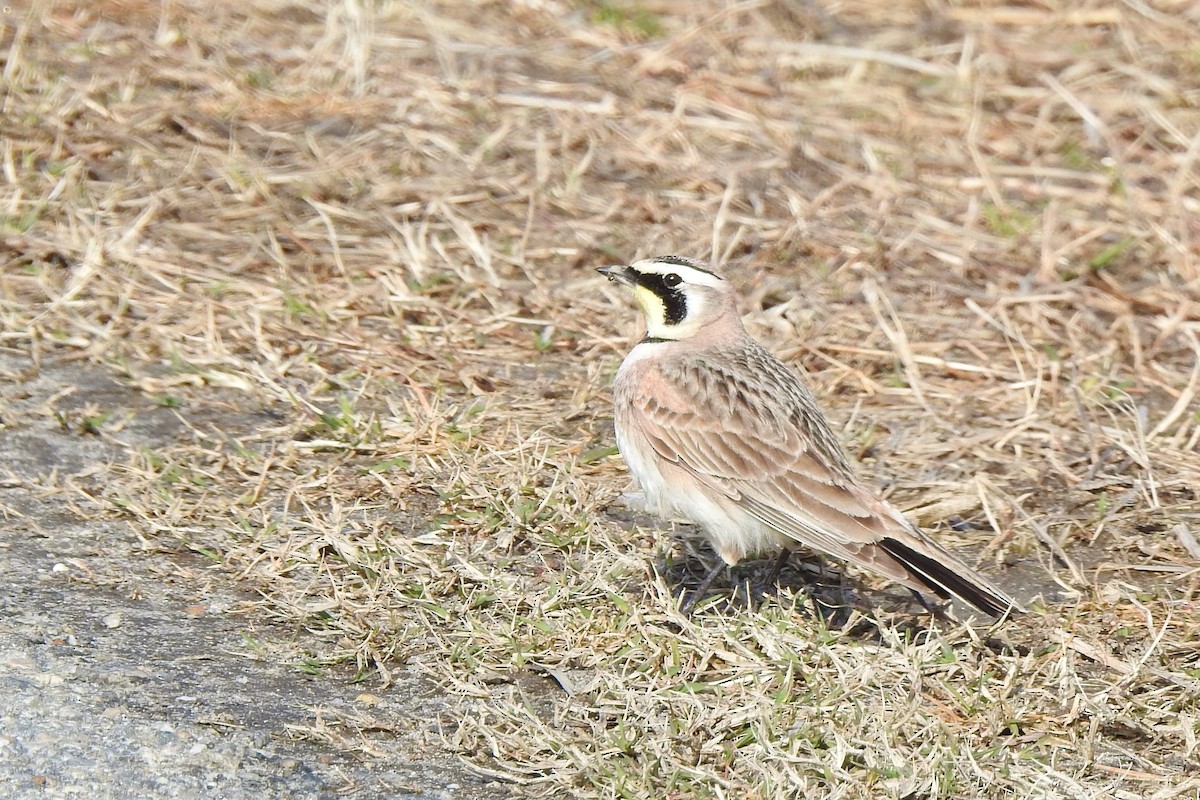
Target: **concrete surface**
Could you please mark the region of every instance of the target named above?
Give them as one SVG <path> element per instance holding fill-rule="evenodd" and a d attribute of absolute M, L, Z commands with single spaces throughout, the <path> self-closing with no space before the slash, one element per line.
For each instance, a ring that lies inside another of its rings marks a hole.
<path fill-rule="evenodd" d="M 388 689 L 353 683 L 347 671 L 311 676 L 271 655 L 297 651 L 307 632 L 286 629 L 262 618 L 223 568 L 187 551 L 161 552 L 161 541 L 147 548 L 123 522 L 87 521 L 71 507 L 81 496 L 64 489 L 79 474 L 97 481 L 128 445 L 152 447 L 184 432 L 177 416 L 99 368 L 81 363 L 46 363 L 37 368 L 21 357 L 0 354 L 0 629 L 0 796 L 7 798 L 399 798 L 403 800 L 448 800 L 511 797 L 516 788 L 476 776 L 440 746 L 437 729 L 448 702 L 416 674 L 400 669 Z M 116 439 L 79 432 L 91 407 L 127 415 Z M 253 411 L 241 423 L 255 425 Z"/>

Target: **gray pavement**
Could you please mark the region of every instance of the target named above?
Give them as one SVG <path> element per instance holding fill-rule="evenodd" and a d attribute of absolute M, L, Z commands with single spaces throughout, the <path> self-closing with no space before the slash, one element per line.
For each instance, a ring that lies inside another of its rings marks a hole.
<path fill-rule="evenodd" d="M 347 671 L 307 675 L 278 655 L 302 651 L 307 632 L 287 629 L 260 617 L 224 569 L 187 551 L 165 552 L 144 544 L 121 522 L 88 522 L 70 509 L 71 491 L 53 491 L 73 474 L 98 474 L 126 445 L 153 445 L 181 433 L 177 417 L 93 366 L 49 363 L 34 371 L 27 361 L 0 355 L 0 618 L 0 798 L 395 798 L 415 800 L 510 797 L 515 789 L 473 774 L 439 744 L 438 728 L 448 702 L 414 672 L 399 668 L 389 688 L 353 683 Z M 119 443 L 74 431 L 72 419 L 91 403 L 109 411 L 130 412 Z"/>

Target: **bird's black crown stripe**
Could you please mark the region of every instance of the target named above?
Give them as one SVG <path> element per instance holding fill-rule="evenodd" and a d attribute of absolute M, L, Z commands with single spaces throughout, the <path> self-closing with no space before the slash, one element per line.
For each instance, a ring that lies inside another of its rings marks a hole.
<path fill-rule="evenodd" d="M 699 266 L 695 260 L 679 256 L 670 255 L 653 258 L 652 262 L 657 263 L 679 266 L 685 266 L 719 278 L 715 273 L 703 267 Z"/>

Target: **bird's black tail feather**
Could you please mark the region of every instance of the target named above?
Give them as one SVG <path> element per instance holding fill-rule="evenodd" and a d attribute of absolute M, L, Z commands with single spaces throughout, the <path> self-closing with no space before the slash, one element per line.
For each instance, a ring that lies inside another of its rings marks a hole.
<path fill-rule="evenodd" d="M 979 583 L 955 568 L 956 564 L 946 564 L 895 539 L 885 537 L 877 543 L 890 555 L 907 568 L 936 594 L 945 599 L 955 595 L 980 610 L 993 616 L 1021 613 L 1022 609 L 1016 602 L 999 590 Z"/>

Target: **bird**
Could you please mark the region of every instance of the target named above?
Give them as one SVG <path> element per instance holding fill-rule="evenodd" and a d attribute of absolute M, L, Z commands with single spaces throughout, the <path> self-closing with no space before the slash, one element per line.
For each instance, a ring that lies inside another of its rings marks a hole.
<path fill-rule="evenodd" d="M 665 519 L 684 519 L 697 524 L 720 559 L 681 608 L 688 615 L 721 572 L 748 557 L 780 552 L 768 580 L 774 581 L 791 551 L 801 548 L 851 563 L 911 589 L 923 604 L 926 593 L 948 601 L 955 597 L 996 618 L 1025 611 L 1010 595 L 923 532 L 857 476 L 805 379 L 748 334 L 740 318 L 735 287 L 705 262 L 687 257 L 665 255 L 597 269 L 602 275 L 629 288 L 645 319 L 646 333 L 619 365 L 612 387 L 616 444 L 649 509 Z"/>

